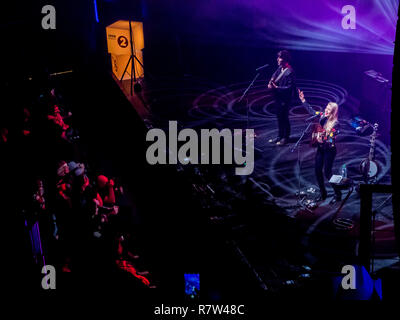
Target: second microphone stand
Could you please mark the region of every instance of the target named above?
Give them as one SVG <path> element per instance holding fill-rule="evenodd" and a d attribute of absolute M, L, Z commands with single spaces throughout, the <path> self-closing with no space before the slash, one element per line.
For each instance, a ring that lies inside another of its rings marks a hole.
<path fill-rule="evenodd" d="M 257 73 L 250 84 L 249 85 L 243 93 L 239 100 L 238 99 L 239 104 L 243 99 L 249 90 L 253 85 L 255 81 L 258 77 L 260 74 L 261 73 Z M 246 98 L 246 104 L 247 120 L 247 124 L 246 128 L 249 129 L 249 111 L 248 98 Z"/>
<path fill-rule="evenodd" d="M 295 145 L 290 149 L 290 152 L 294 152 L 297 147 L 298 152 L 297 153 L 297 164 L 298 168 L 297 172 L 298 186 L 298 193 L 297 191 L 298 197 L 300 197 L 301 187 L 301 173 L 300 175 L 301 169 L 301 156 L 300 152 L 301 146 L 301 142 L 308 131 L 313 122 L 311 122 L 313 121 L 309 122 L 307 126 L 303 131 L 300 137 L 297 141 Z"/>

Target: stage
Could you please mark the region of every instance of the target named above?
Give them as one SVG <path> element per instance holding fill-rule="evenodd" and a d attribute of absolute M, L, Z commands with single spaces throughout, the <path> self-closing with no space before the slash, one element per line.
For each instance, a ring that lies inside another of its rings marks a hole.
<path fill-rule="evenodd" d="M 235 176 L 232 166 L 200 165 L 179 165 L 175 167 L 177 176 L 182 175 L 192 183 L 192 192 L 202 205 L 210 227 L 223 230 L 220 235 L 243 264 L 247 266 L 261 287 L 280 290 L 286 281 L 294 286 L 311 278 L 329 277 L 340 269 L 343 264 L 356 262 L 359 242 L 360 203 L 359 184 L 364 183 L 359 168 L 361 161 L 367 157 L 370 149 L 370 136 L 358 136 L 349 121 L 359 113 L 359 101 L 344 88 L 332 82 L 327 82 L 316 79 L 297 79 L 297 86 L 303 90 L 310 103 L 316 111 L 321 111 L 330 100 L 340 105 L 340 134 L 337 141 L 338 149 L 333 169 L 333 174 L 340 174 L 341 165 L 346 164 L 349 177 L 354 180 L 354 188 L 343 190 L 343 202 L 329 204 L 333 196 L 332 188 L 328 188 L 328 198 L 320 202 L 314 202 L 319 194 L 314 172 L 314 159 L 316 150 L 310 145 L 311 129 L 307 132 L 297 149 L 293 148 L 308 123 L 309 113 L 299 102 L 291 108 L 289 115 L 292 131 L 289 143 L 284 146 L 277 146 L 267 141 L 277 135 L 277 123 L 273 108 L 273 99 L 266 89 L 266 80 L 256 81 L 243 100 L 238 102 L 251 80 L 237 83 L 218 84 L 206 79 L 188 75 L 180 78 L 174 77 L 140 80 L 143 90 L 130 97 L 129 80 L 120 82 L 113 77 L 148 128 L 161 128 L 168 131 L 168 121 L 177 120 L 179 128 L 255 129 L 255 168 L 250 176 Z M 398 263 L 393 227 L 392 204 L 390 195 L 382 194 L 373 197 L 373 210 L 377 210 L 374 236 L 376 240 L 374 270 Z M 390 147 L 378 137 L 375 158 L 380 168 L 376 183 L 390 185 Z M 388 135 L 388 128 L 382 127 L 381 132 L 383 137 Z M 268 248 L 268 255 L 263 251 L 263 247 Z"/>

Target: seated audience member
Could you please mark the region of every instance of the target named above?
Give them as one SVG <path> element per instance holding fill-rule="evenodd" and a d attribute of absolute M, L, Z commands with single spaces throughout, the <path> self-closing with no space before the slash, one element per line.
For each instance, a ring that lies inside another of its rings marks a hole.
<path fill-rule="evenodd" d="M 39 179 L 37 179 L 36 182 L 36 186 L 33 197 L 34 202 L 34 206 L 37 208 L 33 210 L 36 211 L 46 210 L 46 203 L 44 193 L 44 187 L 43 180 Z"/>
<path fill-rule="evenodd" d="M 72 205 L 72 193 L 71 178 L 68 165 L 65 161 L 60 161 L 58 164 L 57 175 L 56 192 L 53 210 L 55 211 L 56 221 L 58 228 L 58 235 L 57 237 L 60 241 L 60 250 L 61 258 L 64 263 L 62 270 L 65 272 L 70 272 L 71 252 L 74 241 L 76 219 Z"/>
<path fill-rule="evenodd" d="M 71 190 L 70 177 L 69 165 L 63 160 L 58 163 L 57 174 L 57 186 L 56 184 L 58 196 L 59 195 L 63 199 L 70 202 L 70 198 L 68 194 L 69 194 Z"/>
<path fill-rule="evenodd" d="M 101 205 L 99 206 L 111 206 L 115 204 L 115 202 L 114 181 L 112 179 L 108 179 L 107 177 L 103 175 L 99 175 L 97 178 L 97 192 L 101 200 Z"/>
<path fill-rule="evenodd" d="M 71 221 L 74 221 L 74 236 L 70 244 L 72 248 L 71 253 L 71 261 L 79 261 L 84 260 L 88 250 L 88 242 L 91 229 L 91 218 L 95 213 L 96 208 L 93 200 L 95 196 L 88 177 L 85 172 L 85 165 L 82 163 L 77 163 L 74 161 L 68 162 L 68 168 L 70 177 L 69 179 L 71 186 L 71 200 L 72 206 L 71 217 Z"/>
<path fill-rule="evenodd" d="M 109 179 L 103 175 L 98 175 L 93 200 L 96 204 L 95 213 L 92 217 L 93 219 L 94 231 L 95 229 L 94 235 L 97 239 L 108 233 L 112 233 L 115 227 L 116 216 L 119 211 L 119 206 L 114 205 L 116 204 L 114 186 L 114 181 L 111 179 Z"/>
<path fill-rule="evenodd" d="M 68 166 L 70 174 L 74 177 L 74 181 L 76 185 L 79 192 L 80 193 L 84 193 L 86 190 L 90 185 L 89 179 L 85 173 L 85 165 L 82 163 L 77 163 L 74 161 L 68 162 Z"/>
<path fill-rule="evenodd" d="M 56 131 L 61 137 L 63 139 L 67 141 L 69 141 L 68 137 L 67 136 L 67 130 L 69 129 L 69 125 L 65 123 L 60 111 L 60 110 L 57 105 L 54 105 L 52 112 L 52 114 L 47 115 L 48 120 L 52 121 L 55 126 L 54 127 Z"/>
<path fill-rule="evenodd" d="M 72 161 L 68 163 L 70 173 L 72 177 L 72 204 L 76 212 L 79 212 L 79 215 L 82 220 L 82 224 L 89 228 L 89 221 L 91 216 L 96 215 L 96 210 L 97 206 L 100 206 L 101 199 L 99 195 L 95 193 L 93 188 L 88 177 L 85 173 L 85 168 L 84 164 Z"/>

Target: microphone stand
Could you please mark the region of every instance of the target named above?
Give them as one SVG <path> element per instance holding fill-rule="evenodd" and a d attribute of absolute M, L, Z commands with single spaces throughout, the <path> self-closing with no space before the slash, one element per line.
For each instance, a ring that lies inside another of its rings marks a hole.
<path fill-rule="evenodd" d="M 300 203 L 299 199 L 300 195 L 301 185 L 301 177 L 300 173 L 301 169 L 301 155 L 300 157 L 301 141 L 302 141 L 305 134 L 309 129 L 313 122 L 309 122 L 307 126 L 303 131 L 300 137 L 297 141 L 295 145 L 290 149 L 290 152 L 294 152 L 294 151 L 297 147 L 298 152 L 297 153 L 297 164 L 298 168 L 297 172 L 298 186 L 298 202 Z M 311 210 L 306 207 L 307 210 L 311 212 Z M 303 207 L 305 206 L 301 204 L 302 208 Z"/>
<path fill-rule="evenodd" d="M 238 102 L 240 103 L 246 95 L 249 90 L 253 85 L 256 80 L 259 76 L 260 74 L 259 70 L 263 69 L 269 66 L 269 64 L 265 64 L 265 65 L 259 67 L 255 70 L 257 73 L 249 85 L 243 93 L 241 97 L 239 98 Z M 246 96 L 246 109 L 247 121 L 246 128 L 249 129 L 249 110 L 248 99 Z M 256 137 L 256 135 L 254 132 L 254 137 Z"/>
<path fill-rule="evenodd" d="M 255 81 L 258 77 L 260 74 L 261 73 L 257 73 L 250 84 L 249 85 L 243 93 L 239 100 L 238 99 L 239 104 L 243 99 L 249 90 L 253 85 Z M 246 102 L 247 118 L 247 124 L 246 128 L 249 129 L 249 113 L 248 98 L 246 98 Z"/>

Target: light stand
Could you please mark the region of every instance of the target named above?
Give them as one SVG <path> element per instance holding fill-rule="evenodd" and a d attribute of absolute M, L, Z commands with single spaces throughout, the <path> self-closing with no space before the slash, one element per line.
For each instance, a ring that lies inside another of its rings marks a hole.
<path fill-rule="evenodd" d="M 134 43 L 133 35 L 132 30 L 131 21 L 129 21 L 129 25 L 130 41 L 131 54 L 125 68 L 120 80 L 121 83 L 126 72 L 130 62 L 131 62 L 130 84 L 130 94 L 132 97 L 133 93 L 133 81 L 136 82 L 136 74 L 134 66 L 134 61 L 136 60 L 141 66 L 144 69 L 143 65 L 139 60 L 134 53 L 133 43 Z M 141 87 L 138 83 L 138 88 L 134 90 L 136 91 L 140 91 Z M 132 79 L 132 75 L 133 73 L 133 77 Z"/>

